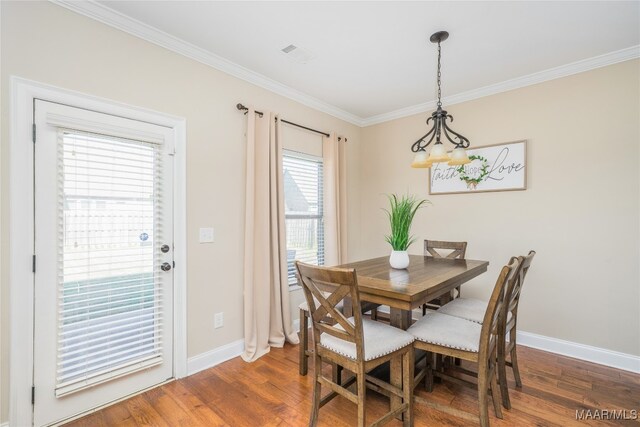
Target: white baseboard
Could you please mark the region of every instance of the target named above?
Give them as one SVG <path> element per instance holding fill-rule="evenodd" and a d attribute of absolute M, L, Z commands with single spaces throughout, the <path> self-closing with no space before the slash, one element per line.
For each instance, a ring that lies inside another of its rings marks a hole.
<path fill-rule="evenodd" d="M 519 345 L 530 347 L 557 354 L 624 370 L 637 373 L 640 373 L 640 356 L 636 356 L 610 350 L 541 335 L 524 331 L 519 331 L 517 341 Z M 378 311 L 389 314 L 389 306 L 379 306 Z M 293 322 L 295 331 L 299 333 L 299 318 Z M 415 321 L 421 317 L 421 313 L 414 311 L 412 316 Z"/>
<path fill-rule="evenodd" d="M 518 331 L 517 344 L 534 348 L 553 353 L 620 369 L 637 373 L 640 373 L 640 356 L 636 356 L 601 348 L 545 336 L 523 331 Z M 385 306 L 381 306 L 378 310 L 382 312 L 389 313 L 389 308 Z M 417 319 L 421 317 L 421 313 L 414 311 L 413 318 Z"/>
<path fill-rule="evenodd" d="M 214 366 L 231 359 L 240 356 L 244 350 L 244 339 L 240 339 L 196 356 L 189 358 L 187 362 L 187 375 L 191 375 Z"/>
<path fill-rule="evenodd" d="M 523 331 L 517 332 L 517 343 L 521 345 L 538 349 L 561 355 L 612 367 L 637 373 L 640 373 L 640 356 L 636 356 L 601 348 L 545 336 Z"/>

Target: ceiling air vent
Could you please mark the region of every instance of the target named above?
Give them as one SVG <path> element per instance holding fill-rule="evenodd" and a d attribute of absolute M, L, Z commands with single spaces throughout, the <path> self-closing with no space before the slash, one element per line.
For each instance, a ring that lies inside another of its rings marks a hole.
<path fill-rule="evenodd" d="M 288 46 L 280 50 L 283 52 L 288 54 L 289 53 L 297 48 L 295 45 L 288 45 Z"/>
<path fill-rule="evenodd" d="M 301 47 L 291 44 L 281 49 L 281 50 L 288 58 L 298 63 L 305 64 L 309 62 L 315 58 L 315 55 L 309 51 Z"/>

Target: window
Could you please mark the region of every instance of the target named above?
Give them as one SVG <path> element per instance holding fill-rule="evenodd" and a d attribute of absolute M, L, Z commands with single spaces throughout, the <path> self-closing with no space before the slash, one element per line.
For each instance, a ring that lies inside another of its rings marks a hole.
<path fill-rule="evenodd" d="M 294 261 L 299 260 L 306 263 L 317 265 L 324 265 L 324 235 L 323 212 L 323 167 L 322 158 L 289 151 L 285 151 L 283 158 L 286 242 L 289 286 L 297 285 Z"/>

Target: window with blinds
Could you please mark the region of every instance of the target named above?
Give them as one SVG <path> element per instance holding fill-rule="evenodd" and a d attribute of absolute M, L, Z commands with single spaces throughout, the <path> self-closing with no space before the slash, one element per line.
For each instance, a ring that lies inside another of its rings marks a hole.
<path fill-rule="evenodd" d="M 289 285 L 297 285 L 294 261 L 299 260 L 303 262 L 318 265 L 324 265 L 324 235 L 323 212 L 323 167 L 322 158 L 303 154 L 286 151 L 283 157 L 285 209 L 286 242 L 287 254 L 288 276 Z"/>
<path fill-rule="evenodd" d="M 58 294 L 56 395 L 61 396 L 162 362 L 161 351 L 162 334 L 161 295 L 160 253 L 155 246 L 161 242 L 159 233 L 162 216 L 159 200 L 162 186 L 161 145 L 60 129 L 58 137 Z"/>

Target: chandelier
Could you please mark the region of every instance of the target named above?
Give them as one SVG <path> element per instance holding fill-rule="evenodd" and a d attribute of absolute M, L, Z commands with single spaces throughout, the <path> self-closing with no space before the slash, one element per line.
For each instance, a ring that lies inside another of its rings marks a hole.
<path fill-rule="evenodd" d="M 452 122 L 454 118 L 442 109 L 441 94 L 441 42 L 445 41 L 449 35 L 447 31 L 440 31 L 435 33 L 430 38 L 430 42 L 438 44 L 437 81 L 437 108 L 426 121 L 427 125 L 431 124 L 431 129 L 422 137 L 412 145 L 411 150 L 416 154 L 411 166 L 415 168 L 427 168 L 431 167 L 433 163 L 446 162 L 452 166 L 468 164 L 470 161 L 465 150 L 470 144 L 468 139 L 450 128 L 446 121 Z M 455 146 L 450 156 L 441 141 L 442 136 Z M 431 149 L 429 156 L 426 149 L 435 139 L 435 142 Z"/>

